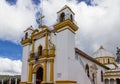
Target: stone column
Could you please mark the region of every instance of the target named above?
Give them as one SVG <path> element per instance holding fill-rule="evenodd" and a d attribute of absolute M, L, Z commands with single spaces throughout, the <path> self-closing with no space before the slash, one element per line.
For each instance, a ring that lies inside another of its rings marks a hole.
<path fill-rule="evenodd" d="M 44 64 L 43 69 L 44 67 L 43 72 L 43 82 L 41 83 L 46 83 L 46 80 L 47 76 L 46 78 L 47 74 L 47 69 L 46 71 L 47 65 L 47 60 L 44 60 Z"/>
<path fill-rule="evenodd" d="M 32 53 L 34 53 L 34 44 L 35 46 L 34 42 L 35 43 L 33 38 L 32 43 Z"/>
<path fill-rule="evenodd" d="M 32 83 L 32 70 L 33 64 L 31 63 L 29 63 L 29 72 L 28 79 L 28 83 Z"/>
<path fill-rule="evenodd" d="M 54 81 L 54 59 L 50 59 L 50 82 L 53 83 Z"/>

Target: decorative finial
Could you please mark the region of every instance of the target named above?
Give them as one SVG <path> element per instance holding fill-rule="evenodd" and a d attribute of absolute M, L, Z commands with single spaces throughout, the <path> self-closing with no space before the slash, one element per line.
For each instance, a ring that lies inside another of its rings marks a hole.
<path fill-rule="evenodd" d="M 101 45 L 99 49 L 103 49 L 105 48 Z"/>

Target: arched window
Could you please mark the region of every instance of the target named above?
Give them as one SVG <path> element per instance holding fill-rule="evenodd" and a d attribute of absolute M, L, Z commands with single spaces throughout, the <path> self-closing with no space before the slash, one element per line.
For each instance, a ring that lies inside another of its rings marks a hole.
<path fill-rule="evenodd" d="M 88 78 L 89 76 L 89 66 L 90 65 L 86 64 L 85 70 L 87 73 Z"/>
<path fill-rule="evenodd" d="M 29 38 L 28 37 L 28 32 L 26 32 L 25 35 L 25 39 Z"/>
<path fill-rule="evenodd" d="M 109 80 L 107 79 L 105 79 L 105 84 L 109 84 Z"/>
<path fill-rule="evenodd" d="M 114 84 L 114 79 L 110 79 L 110 84 Z"/>
<path fill-rule="evenodd" d="M 65 13 L 61 13 L 60 18 L 60 22 L 64 21 L 65 19 Z"/>
<path fill-rule="evenodd" d="M 101 71 L 101 80 L 103 83 L 103 71 Z"/>
<path fill-rule="evenodd" d="M 42 46 L 41 44 L 38 48 L 38 56 L 41 56 L 42 54 Z"/>
<path fill-rule="evenodd" d="M 71 13 L 70 17 L 71 21 L 73 21 L 73 17 Z"/>

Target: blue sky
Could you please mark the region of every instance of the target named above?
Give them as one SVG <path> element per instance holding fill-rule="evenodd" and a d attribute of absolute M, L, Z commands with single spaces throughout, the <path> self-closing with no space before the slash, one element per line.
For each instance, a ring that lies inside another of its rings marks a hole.
<path fill-rule="evenodd" d="M 17 60 L 20 59 L 21 61 L 22 53 L 22 46 L 19 44 L 18 44 L 8 41 L 3 40 L 5 41 L 1 40 L 0 40 L 0 56 L 9 58 L 13 60 Z"/>
<path fill-rule="evenodd" d="M 21 59 L 20 60 L 22 59 L 22 47 L 20 43 L 17 44 L 7 40 L 1 40 L 0 38 L 0 56 L 2 57 L 9 58 L 15 60 Z M 6 0 L 7 3 L 11 6 L 16 5 L 17 1 L 18 0 Z M 37 6 L 38 5 L 40 4 L 40 0 L 32 0 L 32 3 Z M 80 3 L 80 1 L 84 1 L 89 5 L 90 4 L 90 0 L 79 0 Z M 37 17 L 40 15 L 39 10 L 36 14 Z M 36 17 L 36 23 L 39 23 L 38 19 Z"/>

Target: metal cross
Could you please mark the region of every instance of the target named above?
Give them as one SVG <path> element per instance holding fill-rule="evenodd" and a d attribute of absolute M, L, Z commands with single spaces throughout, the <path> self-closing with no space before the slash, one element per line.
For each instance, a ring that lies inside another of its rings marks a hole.
<path fill-rule="evenodd" d="M 46 16 L 41 15 L 39 19 L 40 21 L 40 25 L 42 25 L 43 18 Z"/>

